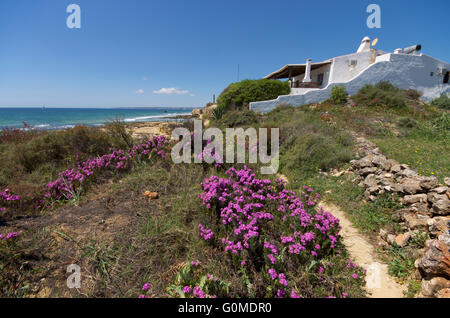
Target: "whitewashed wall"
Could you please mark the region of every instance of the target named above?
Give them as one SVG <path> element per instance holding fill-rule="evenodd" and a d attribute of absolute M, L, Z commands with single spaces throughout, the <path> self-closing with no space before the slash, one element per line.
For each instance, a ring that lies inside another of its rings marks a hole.
<path fill-rule="evenodd" d="M 259 112 L 267 112 L 283 104 L 290 106 L 300 106 L 305 104 L 322 102 L 330 97 L 332 87 L 338 85 L 345 85 L 348 93 L 351 95 L 356 94 L 358 90 L 367 84 L 375 84 L 381 81 L 390 81 L 393 85 L 402 89 L 416 89 L 422 92 L 424 101 L 439 97 L 443 93 L 450 93 L 450 84 L 442 84 L 443 77 L 438 78 L 436 75 L 439 67 L 450 70 L 450 64 L 438 60 L 426 55 L 415 55 L 393 54 L 388 53 L 381 56 L 377 57 L 376 62 L 365 69 L 351 80 L 331 83 L 326 88 L 317 90 L 310 91 L 302 95 L 283 95 L 274 100 L 250 103 L 250 109 Z M 339 67 L 333 70 L 333 66 L 331 75 L 335 78 L 339 78 Z M 432 71 L 435 76 L 429 76 Z M 341 75 L 343 79 L 346 76 Z M 441 81 L 439 84 L 438 79 Z"/>

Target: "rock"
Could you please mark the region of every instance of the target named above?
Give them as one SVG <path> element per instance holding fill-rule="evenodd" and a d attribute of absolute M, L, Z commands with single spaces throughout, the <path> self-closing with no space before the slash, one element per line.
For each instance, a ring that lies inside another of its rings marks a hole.
<path fill-rule="evenodd" d="M 427 194 L 427 198 L 430 203 L 433 204 L 440 200 L 444 200 L 448 198 L 447 197 L 445 194 L 439 194 L 435 192 L 430 192 Z"/>
<path fill-rule="evenodd" d="M 428 276 L 441 276 L 445 277 L 450 278 L 450 255 L 448 247 L 445 244 L 438 240 L 431 240 L 426 242 L 426 251 L 424 256 L 419 260 L 418 265 L 419 269 Z"/>
<path fill-rule="evenodd" d="M 438 236 L 448 232 L 450 229 L 450 216 L 446 216 L 448 217 L 436 217 L 428 220 L 428 229 L 432 238 L 437 238 Z"/>
<path fill-rule="evenodd" d="M 420 185 L 423 189 L 428 190 L 429 190 L 438 186 L 438 181 L 436 177 L 422 177 L 422 182 L 421 180 Z"/>
<path fill-rule="evenodd" d="M 392 234 L 388 234 L 386 238 L 386 242 L 390 244 L 391 245 L 395 242 L 396 236 Z"/>
<path fill-rule="evenodd" d="M 205 106 L 205 107 L 202 112 L 204 118 L 215 118 L 215 112 L 214 114 L 215 109 L 219 106 L 216 104 L 212 104 Z"/>
<path fill-rule="evenodd" d="M 406 215 L 405 217 L 405 221 L 408 228 L 412 230 L 427 229 L 428 229 L 428 222 L 430 219 L 430 217 L 421 215 L 417 215 L 411 214 L 413 215 Z"/>
<path fill-rule="evenodd" d="M 392 215 L 393 222 L 394 221 L 399 223 L 401 222 L 405 222 L 407 215 L 412 215 L 413 217 L 414 213 L 408 208 L 404 208 L 406 209 L 402 209 L 395 211 Z"/>
<path fill-rule="evenodd" d="M 377 181 L 374 175 L 372 174 L 370 175 L 368 175 L 363 182 L 364 187 L 368 188 L 370 187 L 377 186 Z"/>
<path fill-rule="evenodd" d="M 364 168 L 358 171 L 358 174 L 362 176 L 366 176 L 370 174 L 372 174 L 376 172 L 377 172 L 378 169 L 374 167 L 368 167 Z"/>
<path fill-rule="evenodd" d="M 403 199 L 403 204 L 408 205 L 419 202 L 420 203 L 426 203 L 427 201 L 427 195 L 425 194 L 416 194 L 414 195 L 406 195 Z"/>
<path fill-rule="evenodd" d="M 387 161 L 387 165 L 389 168 L 388 170 L 392 171 L 392 167 L 399 164 L 398 163 L 398 162 L 392 159 L 388 159 Z"/>
<path fill-rule="evenodd" d="M 414 177 L 418 176 L 416 172 L 408 168 L 405 169 L 397 173 L 398 176 L 408 178 Z"/>
<path fill-rule="evenodd" d="M 153 199 L 157 199 L 159 196 L 157 192 L 146 191 L 142 194 L 151 200 Z"/>
<path fill-rule="evenodd" d="M 432 217 L 433 215 L 433 214 L 428 207 L 428 204 L 426 203 L 416 202 L 418 203 L 413 203 L 411 206 L 411 208 L 414 208 L 414 211 L 419 214 L 426 215 Z"/>
<path fill-rule="evenodd" d="M 444 200 L 439 200 L 433 204 L 432 208 L 435 215 L 449 215 L 450 213 L 450 200 L 448 199 L 442 199 Z"/>
<path fill-rule="evenodd" d="M 332 174 L 334 177 L 340 177 L 347 171 L 343 170 L 341 171 L 339 171 Z"/>
<path fill-rule="evenodd" d="M 202 109 L 193 109 L 192 112 L 192 116 L 197 117 L 201 117 L 202 113 Z"/>
<path fill-rule="evenodd" d="M 382 229 L 380 229 L 379 234 L 380 238 L 384 240 L 385 241 L 387 240 L 387 236 L 388 234 L 386 230 Z"/>
<path fill-rule="evenodd" d="M 435 192 L 438 194 L 445 194 L 449 189 L 449 188 L 445 186 L 442 186 L 435 188 L 430 191 Z"/>
<path fill-rule="evenodd" d="M 393 192 L 393 190 L 392 186 L 388 185 L 386 186 L 384 186 L 383 189 L 385 192 Z"/>
<path fill-rule="evenodd" d="M 446 299 L 450 298 L 450 288 L 443 288 L 445 289 L 441 289 L 436 295 L 437 298 L 448 298 Z"/>
<path fill-rule="evenodd" d="M 377 155 L 373 157 L 371 161 L 374 165 L 384 170 L 388 167 L 388 165 L 386 157 L 382 155 Z M 375 152 L 378 153 L 380 152 Z"/>
<path fill-rule="evenodd" d="M 382 186 L 385 187 L 383 186 L 388 186 L 392 187 L 393 183 L 391 180 L 383 178 L 382 176 L 377 176 L 376 178 L 378 183 Z"/>
<path fill-rule="evenodd" d="M 351 166 L 356 169 L 360 169 L 368 167 L 372 167 L 372 161 L 371 163 L 372 156 L 370 155 L 367 156 L 359 160 L 353 161 L 351 162 Z"/>
<path fill-rule="evenodd" d="M 407 193 L 408 194 L 415 194 L 421 192 L 422 188 L 419 181 L 412 179 L 404 179 L 402 183 L 403 187 L 403 192 Z"/>
<path fill-rule="evenodd" d="M 396 164 L 392 165 L 392 166 L 390 170 L 391 171 L 394 173 L 398 173 L 401 172 L 402 168 L 400 164 Z"/>
<path fill-rule="evenodd" d="M 444 179 L 444 183 L 448 186 L 450 187 L 450 177 L 445 177 Z"/>
<path fill-rule="evenodd" d="M 442 277 L 435 277 L 429 280 L 422 280 L 422 285 L 421 283 L 422 289 L 422 294 L 427 297 L 433 297 L 441 290 L 445 288 L 450 288 L 450 281 Z"/>
<path fill-rule="evenodd" d="M 381 150 L 377 147 L 373 149 L 372 152 L 373 154 L 380 155 L 382 154 Z"/>
<path fill-rule="evenodd" d="M 405 247 L 406 246 L 408 242 L 411 237 L 411 232 L 405 232 L 407 233 L 400 234 L 396 236 L 395 241 L 396 244 L 401 247 Z"/>
<path fill-rule="evenodd" d="M 392 190 L 395 192 L 399 193 L 403 193 L 404 191 L 403 185 L 397 183 L 392 185 Z"/>
<path fill-rule="evenodd" d="M 379 188 L 378 186 L 373 186 L 369 187 L 366 191 L 370 193 L 370 194 L 374 194 L 374 193 L 378 192 Z"/>
<path fill-rule="evenodd" d="M 439 241 L 440 241 L 446 245 L 446 246 L 450 248 L 450 235 L 447 231 L 447 233 L 442 234 L 438 236 Z"/>

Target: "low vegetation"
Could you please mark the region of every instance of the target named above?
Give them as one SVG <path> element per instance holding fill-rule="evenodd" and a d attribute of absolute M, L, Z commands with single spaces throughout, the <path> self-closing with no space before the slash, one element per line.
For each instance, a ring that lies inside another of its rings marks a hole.
<path fill-rule="evenodd" d="M 331 95 L 330 99 L 333 104 L 337 105 L 341 105 L 347 102 L 348 97 L 348 93 L 347 93 L 345 88 L 342 84 L 341 86 L 336 86 L 332 87 Z"/>
<path fill-rule="evenodd" d="M 355 152 L 352 134 L 357 133 L 376 143 L 386 155 L 411 166 L 423 175 L 447 176 L 450 163 L 445 153 L 449 153 L 449 118 L 446 109 L 421 103 L 417 92 L 398 90 L 388 83 L 367 86 L 354 96 L 347 97 L 344 87 L 336 88 L 332 99 L 321 104 L 296 107 L 282 106 L 266 114 L 257 114 L 245 109 L 250 101 L 274 98 L 286 92 L 286 83 L 262 80 L 231 84 L 219 98 L 222 113 L 211 124 L 222 129 L 230 127 L 280 128 L 280 176 L 260 176 L 258 164 L 174 164 L 168 155 L 172 144 L 162 137 L 146 140 L 132 140 L 121 123 L 114 123 L 103 128 L 77 127 L 63 131 L 3 130 L 0 134 L 0 206 L 0 295 L 7 297 L 193 297 L 364 297 L 364 271 L 353 262 L 342 243 L 338 220 L 317 205 L 322 200 L 337 203 L 356 225 L 373 239 L 381 228 L 399 232 L 398 224 L 392 220 L 392 212 L 401 207 L 397 198 L 386 194 L 366 203 L 363 190 L 353 183 L 351 175 L 333 176 L 333 172 L 347 167 Z M 408 296 L 416 295 L 420 287 L 412 277 L 414 247 L 422 247 L 426 238 L 418 236 L 411 240 L 411 249 L 381 248 L 392 275 L 409 283 Z M 82 269 L 82 287 L 77 291 L 66 287 L 66 264 L 78 264 Z M 286 175 L 288 183 L 281 180 Z"/>
<path fill-rule="evenodd" d="M 262 79 L 260 80 L 246 80 L 239 82 L 230 84 L 220 95 L 218 98 L 218 107 L 215 112 L 218 119 L 227 111 L 248 109 L 249 103 L 252 102 L 274 99 L 281 95 L 286 95 L 290 93 L 289 82 L 283 82 L 275 80 Z"/>
<path fill-rule="evenodd" d="M 446 94 L 444 94 L 439 97 L 440 98 L 435 99 L 431 102 L 431 106 L 438 108 L 444 109 L 446 110 L 450 110 L 450 97 Z"/>

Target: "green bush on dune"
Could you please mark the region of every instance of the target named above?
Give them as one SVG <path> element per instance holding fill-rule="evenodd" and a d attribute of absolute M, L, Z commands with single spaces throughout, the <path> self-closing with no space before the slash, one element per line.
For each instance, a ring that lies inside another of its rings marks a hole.
<path fill-rule="evenodd" d="M 290 93 L 289 82 L 283 82 L 276 80 L 261 79 L 259 80 L 244 80 L 240 82 L 230 84 L 220 95 L 218 98 L 218 106 L 215 112 L 216 118 L 220 119 L 223 115 L 225 111 L 234 110 L 239 110 L 248 108 L 250 102 L 269 100 L 274 99 L 281 95 L 286 95 Z"/>

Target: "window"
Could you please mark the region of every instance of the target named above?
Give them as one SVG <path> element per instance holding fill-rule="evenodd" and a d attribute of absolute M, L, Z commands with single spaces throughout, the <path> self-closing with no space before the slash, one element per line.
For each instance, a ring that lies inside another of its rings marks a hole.
<path fill-rule="evenodd" d="M 449 79 L 450 73 L 449 71 L 446 71 L 445 74 L 443 81 L 444 84 L 448 84 L 449 83 Z"/>
<path fill-rule="evenodd" d="M 350 60 L 349 65 L 349 66 L 353 67 L 357 65 L 357 60 Z"/>
<path fill-rule="evenodd" d="M 434 74 L 434 72 L 430 72 L 430 73 L 431 78 Z"/>

